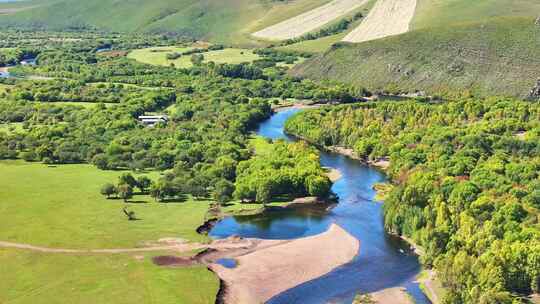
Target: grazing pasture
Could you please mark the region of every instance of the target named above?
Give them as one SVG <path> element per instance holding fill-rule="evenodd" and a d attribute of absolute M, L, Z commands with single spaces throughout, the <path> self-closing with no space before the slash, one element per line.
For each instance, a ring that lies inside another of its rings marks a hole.
<path fill-rule="evenodd" d="M 101 303 L 129 304 L 134 303 L 160 303 L 165 304 L 182 303 L 205 304 L 214 303 L 219 285 L 218 279 L 203 266 L 193 266 L 185 268 L 158 267 L 151 262 L 152 255 L 169 254 L 172 252 L 162 252 L 127 254 L 93 255 L 43 253 L 16 249 L 0 249 L 0 272 L 2 276 L 0 283 L 0 303 L 28 303 L 39 304 L 72 303 L 80 304 Z"/>
<path fill-rule="evenodd" d="M 445 27 L 454 24 L 483 21 L 489 18 L 502 16 L 523 17 L 538 17 L 540 10 L 540 1 L 534 0 L 484 0 L 480 1 L 460 0 L 444 1 L 418 0 L 416 12 L 411 24 L 411 28 L 415 29 L 433 27 Z"/>
<path fill-rule="evenodd" d="M 0 166 L 0 182 L 3 186 L 0 192 L 0 240 L 21 243 L 27 243 L 38 246 L 73 248 L 78 249 L 127 248 L 139 246 L 148 241 L 153 241 L 166 237 L 182 238 L 192 241 L 206 241 L 206 237 L 196 233 L 195 229 L 203 222 L 208 208 L 208 202 L 188 199 L 184 202 L 158 203 L 147 195 L 135 195 L 128 204 L 116 199 L 107 199 L 100 194 L 100 187 L 106 183 L 116 183 L 121 171 L 101 171 L 90 165 L 60 165 L 56 167 L 49 167 L 40 163 L 29 163 L 21 161 L 1 161 Z M 121 210 L 126 206 L 135 212 L 140 221 L 128 221 Z M 158 173 L 148 173 L 149 178 L 157 179 Z"/>
<path fill-rule="evenodd" d="M 173 47 L 159 47 L 157 48 L 152 48 L 135 50 L 128 54 L 128 58 L 131 58 L 140 62 L 155 65 L 169 66 L 173 63 L 176 68 L 190 68 L 193 64 L 191 60 L 192 55 L 182 55 L 179 58 L 170 60 L 166 58 L 168 54 L 181 53 L 194 48 L 188 47 L 183 48 Z M 204 57 L 203 62 L 209 62 L 234 64 L 238 64 L 244 62 L 251 62 L 260 58 L 258 55 L 254 54 L 252 50 L 235 48 L 227 48 L 222 50 L 217 50 L 201 53 Z"/>

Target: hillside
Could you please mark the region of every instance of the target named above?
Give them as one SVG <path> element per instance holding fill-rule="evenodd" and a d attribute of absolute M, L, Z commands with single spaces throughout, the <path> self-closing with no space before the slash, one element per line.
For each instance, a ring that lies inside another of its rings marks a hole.
<path fill-rule="evenodd" d="M 408 91 L 424 90 L 432 94 L 457 95 L 470 92 L 480 95 L 506 95 L 526 97 L 540 75 L 540 26 L 536 25 L 533 17 L 496 17 L 482 22 L 457 25 L 449 27 L 440 27 L 421 29 L 400 35 L 358 44 L 339 43 L 326 52 L 296 67 L 292 74 L 319 80 L 332 79 L 366 87 L 372 90 Z"/>
<path fill-rule="evenodd" d="M 295 16 L 329 2 L 329 0 L 297 0 L 292 2 L 276 0 L 137 0 L 124 1 L 104 0 L 83 1 L 74 0 L 35 0 L 22 3 L 3 3 L 0 7 L 5 13 L 0 15 L 0 27 L 15 27 L 20 28 L 60 30 L 77 29 L 93 29 L 123 32 L 171 32 L 189 35 L 195 38 L 209 40 L 222 43 L 247 44 L 255 43 L 249 37 L 250 33 Z"/>

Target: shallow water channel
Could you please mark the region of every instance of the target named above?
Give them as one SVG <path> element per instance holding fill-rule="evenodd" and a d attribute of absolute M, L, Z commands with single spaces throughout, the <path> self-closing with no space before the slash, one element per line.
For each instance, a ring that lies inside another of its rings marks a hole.
<path fill-rule="evenodd" d="M 385 175 L 377 170 L 341 155 L 321 151 L 321 165 L 338 169 L 342 174 L 342 178 L 334 183 L 332 190 L 339 196 L 339 204 L 330 211 L 315 210 L 308 208 L 266 212 L 261 215 L 228 217 L 219 222 L 209 233 L 214 238 L 223 238 L 234 235 L 267 239 L 293 239 L 317 234 L 325 231 L 331 223 L 335 222 L 360 240 L 360 251 L 353 261 L 319 278 L 302 284 L 276 296 L 268 302 L 272 304 L 291 303 L 351 303 L 356 294 L 373 292 L 393 287 L 401 286 L 405 288 L 418 304 L 431 303 L 423 294 L 414 279 L 420 270 L 420 264 L 408 245 L 400 239 L 386 233 L 383 226 L 382 203 L 374 201 L 375 192 L 373 188 L 374 183 L 385 181 Z M 290 109 L 275 114 L 268 120 L 262 123 L 257 132 L 261 136 L 273 139 L 282 138 L 288 140 L 295 140 L 282 133 L 285 121 L 300 110 Z"/>

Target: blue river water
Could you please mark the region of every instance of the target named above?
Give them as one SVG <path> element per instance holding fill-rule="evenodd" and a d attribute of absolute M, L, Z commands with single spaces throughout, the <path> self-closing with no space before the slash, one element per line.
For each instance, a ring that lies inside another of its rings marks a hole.
<path fill-rule="evenodd" d="M 360 241 L 359 254 L 350 262 L 321 277 L 288 290 L 272 298 L 268 303 L 275 304 L 284 304 L 301 303 L 305 304 L 344 303 L 352 303 L 354 296 L 359 293 L 369 293 L 393 287 L 405 287 L 417 304 L 426 304 L 430 303 L 414 280 L 421 268 L 417 257 L 411 250 L 410 246 L 399 238 L 389 235 L 384 229 L 381 203 L 374 201 L 375 192 L 372 187 L 375 183 L 385 181 L 385 175 L 377 170 L 341 155 L 321 151 L 321 165 L 337 169 L 342 173 L 342 178 L 335 182 L 332 189 L 339 197 L 339 204 L 330 211 L 306 208 L 281 211 L 270 211 L 259 215 L 228 217 L 221 221 L 209 232 L 213 238 L 223 238 L 233 235 L 271 239 L 290 239 L 313 235 L 323 232 L 333 223 L 337 223 Z M 265 138 L 294 140 L 282 132 L 286 120 L 299 111 L 297 108 L 275 113 L 271 118 L 260 125 L 257 133 Z"/>

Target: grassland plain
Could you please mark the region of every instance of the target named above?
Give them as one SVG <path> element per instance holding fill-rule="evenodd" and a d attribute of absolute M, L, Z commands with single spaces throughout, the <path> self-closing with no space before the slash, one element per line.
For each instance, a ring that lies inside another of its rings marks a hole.
<path fill-rule="evenodd" d="M 116 181 L 121 172 L 115 171 L 101 171 L 90 165 L 66 165 L 51 167 L 38 163 L 27 163 L 20 161 L 1 161 L 0 165 L 2 189 L 0 193 L 0 240 L 42 246 L 80 249 L 125 248 L 140 246 L 147 241 L 153 241 L 166 237 L 179 237 L 191 241 L 207 242 L 208 237 L 197 234 L 195 230 L 204 220 L 209 202 L 189 200 L 177 203 L 157 203 L 147 196 L 135 196 L 128 205 L 119 200 L 108 200 L 99 194 L 99 189 L 104 183 Z M 127 221 L 121 210 L 125 206 L 136 212 L 139 221 Z M 158 173 L 151 173 L 150 176 L 155 179 Z"/>
<path fill-rule="evenodd" d="M 3 185 L 0 191 L 0 240 L 57 248 L 88 249 L 113 248 L 129 248 L 142 246 L 144 242 L 166 237 L 183 238 L 190 241 L 206 242 L 208 237 L 197 234 L 195 230 L 204 220 L 209 202 L 191 200 L 175 203 L 157 203 L 147 196 L 136 195 L 128 205 L 119 200 L 107 200 L 99 194 L 99 188 L 103 183 L 116 181 L 120 171 L 101 171 L 89 165 L 65 165 L 51 167 L 38 163 L 28 163 L 20 161 L 1 161 L 0 166 L 0 181 Z M 203 266 L 195 266 L 187 268 L 163 268 L 153 265 L 150 257 L 162 254 L 176 254 L 172 252 L 149 252 L 102 254 L 90 254 L 46 253 L 10 248 L 0 248 L 0 291 L 0 303 L 213 303 L 219 287 L 219 280 Z M 121 212 L 124 205 L 134 211 L 141 220 L 129 222 Z M 152 178 L 157 178 L 158 173 L 147 173 Z"/>
<path fill-rule="evenodd" d="M 0 249 L 0 291 L 0 303 L 20 304 L 25 303 L 47 304 L 66 303 L 84 304 L 105 303 L 127 304 L 132 303 L 160 303 L 167 304 L 178 303 L 193 304 L 214 303 L 219 286 L 219 280 L 203 266 L 196 266 L 185 268 L 176 268 L 158 267 L 151 262 L 152 255 L 171 254 L 170 252 L 161 252 L 134 254 L 88 255 L 42 253 L 16 249 Z"/>
<path fill-rule="evenodd" d="M 466 22 L 478 22 L 488 18 L 505 16 L 526 17 L 536 17 L 540 12 L 540 1 L 534 0 L 479 0 L 475 1 L 465 0 L 445 0 L 441 1 L 425 0 L 418 0 L 415 15 L 411 23 L 412 29 L 432 27 L 445 27 L 454 24 L 458 24 Z"/>
<path fill-rule="evenodd" d="M 534 25 L 534 17 L 499 17 L 489 19 L 484 22 L 418 30 L 401 35 L 358 44 L 341 43 L 322 55 L 313 58 L 295 67 L 291 74 L 319 80 L 331 79 L 345 82 L 375 90 L 388 90 L 394 92 L 420 90 L 433 94 L 441 94 L 446 96 L 475 94 L 480 96 L 493 95 L 504 95 L 520 97 L 526 97 L 540 75 L 540 27 Z"/>
<path fill-rule="evenodd" d="M 156 65 L 169 66 L 172 64 L 179 68 L 188 68 L 192 66 L 191 55 L 185 55 L 173 60 L 168 60 L 166 56 L 175 52 L 181 53 L 193 48 L 187 47 L 158 47 L 156 48 L 150 48 L 135 50 L 129 53 L 128 57 L 143 63 Z M 221 63 L 238 64 L 244 62 L 251 62 L 260 58 L 256 53 L 255 55 L 251 49 L 227 48 L 222 50 L 218 50 L 202 53 L 204 57 L 204 62 L 208 62 L 212 61 L 216 63 Z"/>

